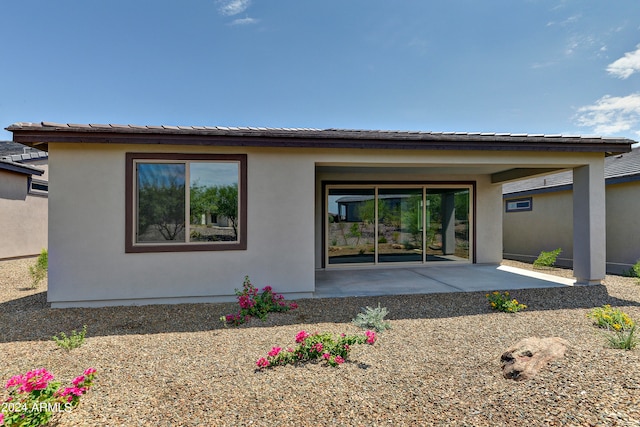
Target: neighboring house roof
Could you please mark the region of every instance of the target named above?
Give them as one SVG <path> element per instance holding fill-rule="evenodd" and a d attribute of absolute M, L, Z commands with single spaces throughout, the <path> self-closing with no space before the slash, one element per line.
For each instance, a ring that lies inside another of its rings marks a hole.
<path fill-rule="evenodd" d="M 465 132 L 441 132 L 288 128 L 197 126 L 147 126 L 104 124 L 63 124 L 46 122 L 36 123 L 14 123 L 6 129 L 13 132 L 13 140 L 48 152 L 48 143 L 64 142 L 105 143 L 125 144 L 130 143 L 177 144 L 220 146 L 246 146 L 336 148 L 404 149 L 413 150 L 473 150 L 601 152 L 611 154 L 628 152 L 633 141 L 625 138 L 610 138 L 595 136 Z"/>
<path fill-rule="evenodd" d="M 42 170 L 35 167 L 14 162 L 10 160 L 0 159 L 0 170 L 4 170 L 12 172 L 20 173 L 26 175 L 36 175 L 40 176 L 44 173 Z"/>
<path fill-rule="evenodd" d="M 48 159 L 48 153 L 43 151 L 35 151 L 31 148 L 21 144 L 11 141 L 0 141 L 0 160 L 7 160 L 20 163 L 35 160 L 41 160 Z"/>
<path fill-rule="evenodd" d="M 573 182 L 573 172 L 570 170 L 557 173 L 526 179 L 519 181 L 503 184 L 503 195 L 510 197 L 554 191 L 561 191 L 571 189 Z M 605 165 L 604 176 L 606 184 L 640 180 L 640 147 L 636 147 L 630 152 L 605 158 Z"/>

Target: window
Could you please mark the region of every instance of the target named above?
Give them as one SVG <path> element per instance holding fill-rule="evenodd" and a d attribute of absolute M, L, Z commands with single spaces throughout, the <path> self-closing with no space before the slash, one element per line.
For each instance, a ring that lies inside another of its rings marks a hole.
<path fill-rule="evenodd" d="M 515 199 L 506 201 L 506 212 L 530 211 L 532 210 L 532 197 L 527 197 L 529 198 Z"/>
<path fill-rule="evenodd" d="M 29 188 L 28 190 L 29 194 L 40 195 L 44 195 L 44 196 L 48 195 L 48 182 L 46 181 L 34 179 L 30 178 L 28 184 Z"/>
<path fill-rule="evenodd" d="M 157 153 L 126 153 L 126 252 L 212 251 L 217 250 L 246 250 L 246 155 L 171 154 Z"/>

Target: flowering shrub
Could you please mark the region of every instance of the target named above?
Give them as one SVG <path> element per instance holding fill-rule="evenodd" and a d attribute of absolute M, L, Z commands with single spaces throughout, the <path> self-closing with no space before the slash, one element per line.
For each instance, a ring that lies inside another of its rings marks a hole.
<path fill-rule="evenodd" d="M 291 364 L 319 359 L 324 360 L 329 365 L 335 367 L 345 362 L 353 345 L 366 343 L 372 345 L 374 344 L 377 338 L 376 333 L 372 331 L 366 331 L 364 335 L 348 335 L 342 334 L 339 338 L 335 339 L 330 333 L 318 333 L 310 334 L 303 330 L 298 333 L 295 338 L 296 343 L 298 344 L 296 348 L 288 348 L 284 350 L 280 347 L 274 347 L 268 352 L 267 357 L 262 357 L 257 360 L 256 364 L 259 369 L 281 365 Z"/>
<path fill-rule="evenodd" d="M 75 378 L 72 382 L 72 387 L 61 387 L 61 382 L 54 382 L 54 376 L 45 369 L 38 369 L 30 371 L 23 375 L 17 375 L 8 380 L 5 387 L 9 393 L 9 397 L 3 401 L 0 410 L 0 425 L 7 426 L 40 426 L 49 423 L 55 413 L 69 412 L 80 403 L 80 397 L 88 391 L 93 384 L 97 372 L 93 367 L 85 370 L 83 374 Z"/>
<path fill-rule="evenodd" d="M 619 309 L 614 309 L 608 304 L 601 307 L 595 308 L 586 316 L 593 319 L 594 319 L 594 324 L 601 328 L 612 329 L 616 331 L 629 330 L 635 325 L 635 322 L 625 313 Z"/>
<path fill-rule="evenodd" d="M 510 294 L 506 290 L 503 294 L 495 290 L 494 292 L 486 294 L 486 298 L 487 298 L 489 302 L 491 307 L 496 310 L 505 312 L 509 312 L 513 313 L 527 308 L 528 307 L 524 304 L 519 303 L 516 299 L 509 299 Z"/>
<path fill-rule="evenodd" d="M 283 312 L 295 309 L 299 306 L 294 302 L 287 304 L 284 300 L 283 295 L 273 293 L 272 286 L 266 286 L 260 291 L 251 284 L 248 276 L 245 276 L 242 290 L 236 290 L 237 299 L 241 309 L 236 313 L 223 316 L 219 319 L 226 324 L 230 324 L 235 326 L 249 321 L 252 316 L 265 320 L 269 312 Z"/>

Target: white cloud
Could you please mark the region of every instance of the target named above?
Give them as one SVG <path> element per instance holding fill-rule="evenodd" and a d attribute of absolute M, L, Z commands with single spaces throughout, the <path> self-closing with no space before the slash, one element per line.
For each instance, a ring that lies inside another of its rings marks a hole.
<path fill-rule="evenodd" d="M 257 23 L 258 21 L 257 19 L 246 17 L 248 18 L 243 18 L 234 20 L 231 24 L 232 25 L 248 25 Z"/>
<path fill-rule="evenodd" d="M 251 0 L 217 0 L 216 2 L 218 5 L 218 9 L 221 14 L 227 16 L 232 16 L 243 12 L 250 6 Z"/>
<path fill-rule="evenodd" d="M 576 121 L 579 126 L 589 127 L 594 129 L 595 133 L 603 135 L 613 135 L 631 131 L 640 135 L 640 93 L 635 93 L 627 96 L 615 97 L 607 95 L 601 98 L 592 105 L 582 107 L 578 109 L 578 113 L 576 117 Z"/>
<path fill-rule="evenodd" d="M 635 51 L 625 53 L 624 57 L 620 58 L 612 63 L 607 68 L 607 72 L 612 75 L 621 79 L 626 79 L 636 72 L 640 72 L 640 43 Z"/>

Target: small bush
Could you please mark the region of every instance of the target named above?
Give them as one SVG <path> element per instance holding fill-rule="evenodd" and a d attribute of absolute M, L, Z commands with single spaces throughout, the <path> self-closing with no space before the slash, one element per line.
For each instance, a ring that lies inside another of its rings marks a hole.
<path fill-rule="evenodd" d="M 367 307 L 362 309 L 363 313 L 358 313 L 357 317 L 352 320 L 354 324 L 364 329 L 373 329 L 378 333 L 391 328 L 390 322 L 384 321 L 384 317 L 389 313 L 386 307 L 381 307 L 379 303 L 377 308 Z"/>
<path fill-rule="evenodd" d="M 524 304 L 519 303 L 516 299 L 510 299 L 510 294 L 506 290 L 502 295 L 499 291 L 494 291 L 494 292 L 486 294 L 486 297 L 489 302 L 492 309 L 505 312 L 513 313 L 527 308 L 528 307 Z"/>
<path fill-rule="evenodd" d="M 83 344 L 85 339 L 87 326 L 84 324 L 82 331 L 78 333 L 74 329 L 68 337 L 64 332 L 60 332 L 60 337 L 54 335 L 52 338 L 56 343 L 60 347 L 68 351 L 79 347 Z"/>
<path fill-rule="evenodd" d="M 615 331 L 613 334 L 607 334 L 606 337 L 609 343 L 612 348 L 628 350 L 632 350 L 636 347 L 638 343 L 638 339 L 635 333 L 636 327 L 635 323 L 630 329 L 626 330 Z"/>
<path fill-rule="evenodd" d="M 270 312 L 283 312 L 295 309 L 299 306 L 294 302 L 287 304 L 284 300 L 284 295 L 274 293 L 271 286 L 266 286 L 260 291 L 252 285 L 248 276 L 245 276 L 242 290 L 236 289 L 236 293 L 240 310 L 239 312 L 223 316 L 219 319 L 226 325 L 232 325 L 236 326 L 249 321 L 253 317 L 257 317 L 264 321 Z"/>
<path fill-rule="evenodd" d="M 546 252 L 542 250 L 538 257 L 533 264 L 534 267 L 550 267 L 554 266 L 558 256 L 562 251 L 561 247 L 554 250 Z"/>
<path fill-rule="evenodd" d="M 631 277 L 640 278 L 640 260 L 638 260 L 631 268 L 623 272 L 624 277 Z"/>
<path fill-rule="evenodd" d="M 601 307 L 595 308 L 586 316 L 595 320 L 594 323 L 597 327 L 618 331 L 629 330 L 635 326 L 635 322 L 625 313 L 621 309 L 613 308 L 608 304 Z"/>
<path fill-rule="evenodd" d="M 41 281 L 47 276 L 48 266 L 48 253 L 46 249 L 43 249 L 37 259 L 35 264 L 29 267 L 29 272 L 32 278 L 32 283 L 31 288 L 33 289 L 37 288 Z"/>

